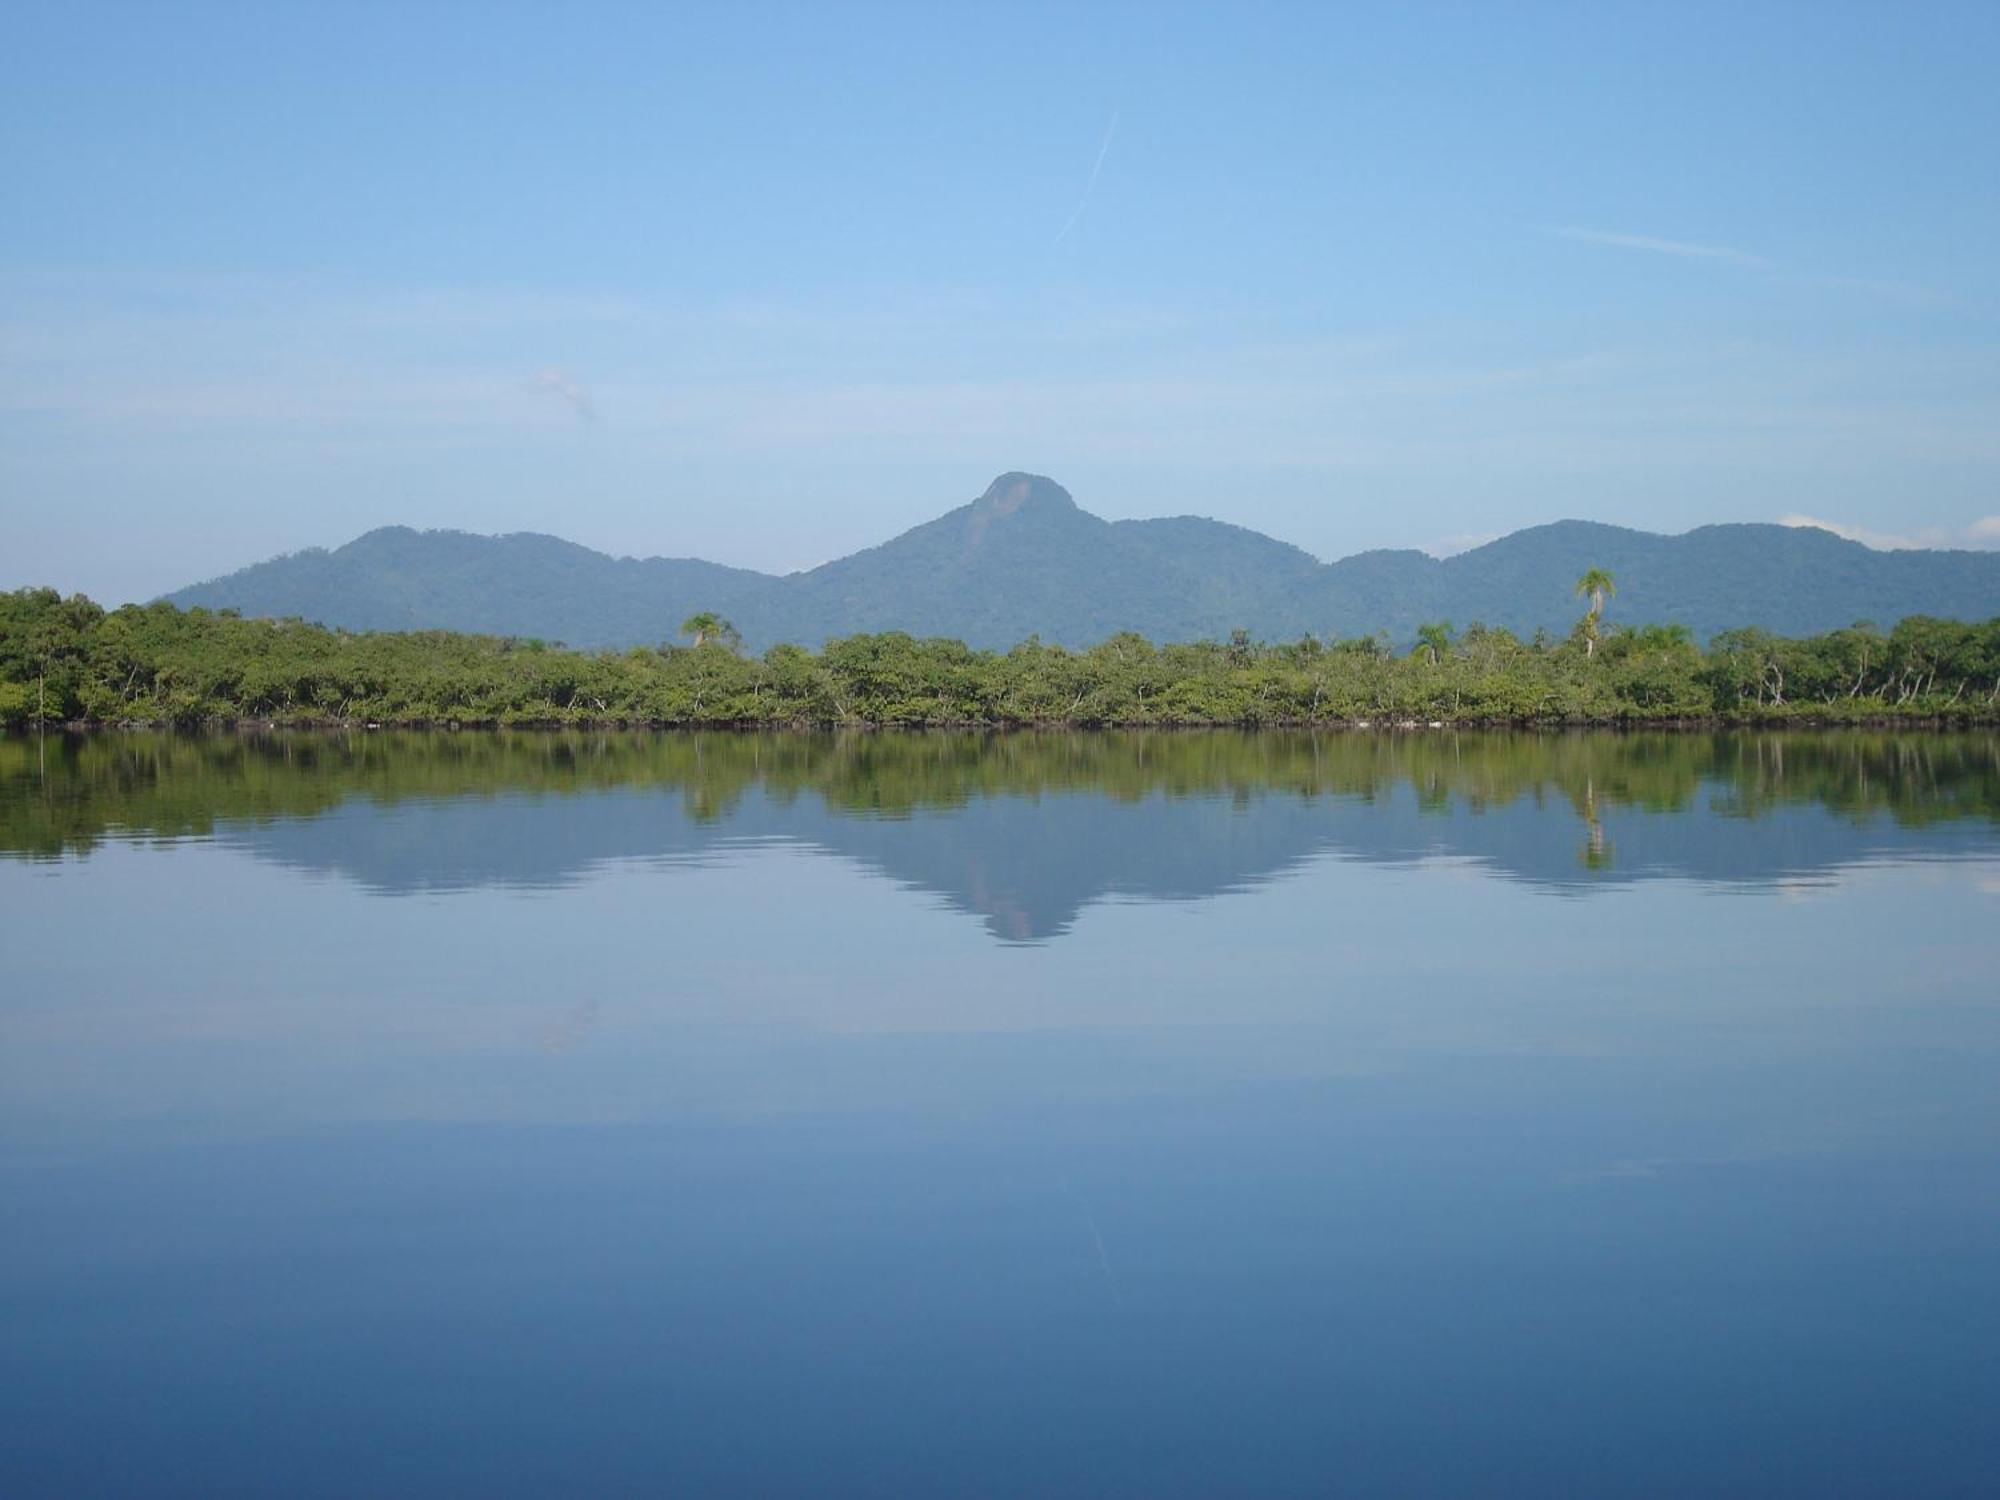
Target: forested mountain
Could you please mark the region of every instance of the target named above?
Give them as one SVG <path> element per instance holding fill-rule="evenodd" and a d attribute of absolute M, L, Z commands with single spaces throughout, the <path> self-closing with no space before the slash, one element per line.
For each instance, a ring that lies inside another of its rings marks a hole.
<path fill-rule="evenodd" d="M 1770 525 L 1709 526 L 1675 537 L 1574 520 L 1534 527 L 1444 561 L 1413 551 L 1369 551 L 1328 565 L 1289 545 L 1242 528 L 1195 517 L 1108 522 L 1083 510 L 1052 480 L 1018 473 L 1000 476 L 981 497 L 882 545 L 784 578 L 695 560 L 614 558 L 552 537 L 524 534 L 496 537 L 384 527 L 339 548 L 284 556 L 169 595 L 176 604 L 309 619 L 354 629 L 440 628 L 559 640 L 581 647 L 651 644 L 674 638 L 684 617 L 708 609 L 732 619 L 752 648 L 891 629 L 999 648 L 1031 636 L 1079 647 L 1129 629 L 1159 640 L 1222 637 L 1239 628 L 1268 639 L 1385 632 L 1402 643 L 1431 619 L 1566 632 L 1580 611 L 1571 589 L 1585 568 L 1605 568 L 1618 580 L 1612 622 L 1686 624 L 1700 637 L 1747 624 L 1794 636 L 1919 613 L 1978 620 L 2000 614 L 2000 554 L 1934 551 L 1878 552 L 1823 531 Z"/>
<path fill-rule="evenodd" d="M 246 615 L 301 618 L 357 630 L 441 629 L 558 639 L 580 646 L 652 643 L 668 638 L 692 607 L 745 615 L 775 580 L 764 574 L 694 560 L 614 558 L 555 537 L 523 533 L 493 537 L 386 526 L 331 551 L 314 549 L 276 558 L 168 596 L 176 604 L 236 608 Z"/>

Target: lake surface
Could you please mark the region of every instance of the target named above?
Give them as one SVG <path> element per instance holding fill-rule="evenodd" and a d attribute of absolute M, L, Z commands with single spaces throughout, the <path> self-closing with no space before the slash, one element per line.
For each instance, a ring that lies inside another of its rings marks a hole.
<path fill-rule="evenodd" d="M 0 739 L 0 1495 L 1990 1495 L 2000 1491 L 2000 743 L 1993 735 L 1242 734 L 710 736 L 376 735 Z"/>

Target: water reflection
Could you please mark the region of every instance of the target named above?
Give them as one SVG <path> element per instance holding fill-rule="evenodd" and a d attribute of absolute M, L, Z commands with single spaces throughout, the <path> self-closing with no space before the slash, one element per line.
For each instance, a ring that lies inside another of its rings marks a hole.
<path fill-rule="evenodd" d="M 1320 853 L 1394 865 L 1441 856 L 1564 893 L 1667 876 L 1749 885 L 1823 879 L 1873 859 L 1986 854 L 2000 843 L 2000 738 L 1990 734 L 1508 733 L 1398 735 L 1274 733 L 588 735 L 527 733 L 186 736 L 131 734 L 0 741 L 0 852 L 33 858 L 87 853 L 106 840 L 209 839 L 290 868 L 341 875 L 378 894 L 566 886 L 611 860 L 700 859 L 748 842 L 780 841 L 847 858 L 982 918 L 997 939 L 1029 943 L 1062 934 L 1096 900 L 1198 900 L 1263 882 Z"/>
<path fill-rule="evenodd" d="M 0 1022 L 0 1495 L 1095 1494 L 1995 1494 L 2000 1484 L 1990 1413 L 2000 1401 L 2000 1104 L 1991 930 L 2000 888 L 1992 737 L 1504 736 L 597 737 L 478 735 L 0 741 L 0 908 L 8 937 Z"/>

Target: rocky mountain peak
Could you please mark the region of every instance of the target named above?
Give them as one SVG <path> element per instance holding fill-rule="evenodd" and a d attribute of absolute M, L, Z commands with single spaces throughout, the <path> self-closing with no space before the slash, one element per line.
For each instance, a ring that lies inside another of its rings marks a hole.
<path fill-rule="evenodd" d="M 1059 510 L 1074 511 L 1077 507 L 1069 492 L 1051 479 L 1023 472 L 1008 472 L 997 477 L 975 504 L 976 512 L 989 517 L 1001 517 L 1025 511 Z"/>

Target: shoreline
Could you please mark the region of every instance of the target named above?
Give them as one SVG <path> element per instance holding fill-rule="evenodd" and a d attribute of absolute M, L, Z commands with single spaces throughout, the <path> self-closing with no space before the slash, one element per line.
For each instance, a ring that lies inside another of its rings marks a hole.
<path fill-rule="evenodd" d="M 584 730 L 596 732 L 786 734 L 901 732 L 979 733 L 1092 732 L 1308 731 L 1365 734 L 1404 734 L 1449 731 L 1654 731 L 1694 733 L 1753 729 L 1950 731 L 2000 727 L 2000 705 L 1971 708 L 1961 713 L 1875 711 L 1851 714 L 1775 711 L 1720 715 L 1565 717 L 1492 716 L 1426 720 L 1323 718 L 1090 720 L 1080 719 L 783 719 L 653 719 L 595 716 L 573 718 L 425 717 L 364 719 L 331 717 L 211 716 L 198 719 L 74 719 L 8 727 L 5 734 L 140 732 L 224 733 L 421 731 L 455 733 Z"/>

